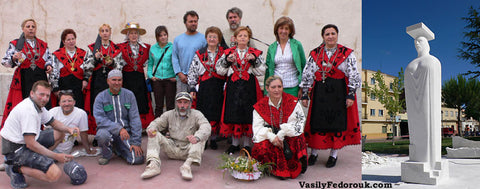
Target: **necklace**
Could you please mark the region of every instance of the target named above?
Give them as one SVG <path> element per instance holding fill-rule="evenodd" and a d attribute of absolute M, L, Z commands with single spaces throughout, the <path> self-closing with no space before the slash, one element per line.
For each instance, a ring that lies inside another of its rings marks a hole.
<path fill-rule="evenodd" d="M 280 124 L 282 124 L 283 118 L 282 120 L 283 116 L 282 104 L 280 104 L 279 111 L 279 115 L 278 128 L 280 128 Z M 275 121 L 274 116 L 272 112 L 271 105 L 268 105 L 269 107 L 271 122 L 272 126 L 275 126 Z"/>
<path fill-rule="evenodd" d="M 133 45 L 131 44 L 129 44 L 130 48 L 129 57 L 130 62 L 133 63 L 133 67 L 134 71 L 137 71 L 138 67 L 137 64 L 139 56 L 141 50 L 138 43 Z"/>
<path fill-rule="evenodd" d="M 106 44 L 103 44 L 102 42 L 102 47 L 101 52 L 102 50 L 103 58 L 102 65 L 103 71 L 102 71 L 104 75 L 106 72 L 106 61 L 110 61 L 111 60 L 110 51 L 111 46 L 110 43 Z M 106 51 L 105 55 L 103 52 L 105 48 Z"/>
<path fill-rule="evenodd" d="M 40 56 L 39 51 L 40 51 L 38 42 L 37 42 L 36 38 L 32 40 L 31 41 L 35 47 L 32 47 L 28 39 L 27 42 L 27 47 L 25 51 L 26 58 L 31 61 L 30 67 L 32 70 L 36 70 L 34 69 L 38 66 L 34 63 L 39 59 Z"/>
<path fill-rule="evenodd" d="M 240 63 L 239 65 L 237 64 L 233 64 L 233 70 L 239 72 L 239 77 L 242 78 L 242 73 L 245 71 L 246 67 L 244 67 L 245 63 L 246 53 L 247 55 L 246 51 L 243 55 L 243 57 L 240 57 L 240 53 L 239 55 L 238 51 L 235 51 L 236 58 L 237 56 L 239 60 L 240 58 Z M 243 52 L 243 50 L 240 50 L 240 52 Z M 236 62 L 238 63 L 238 61 Z"/>
<path fill-rule="evenodd" d="M 71 68 L 70 68 L 72 72 L 76 70 L 75 66 L 75 62 L 76 62 L 78 56 L 77 55 L 76 49 L 73 56 L 74 59 L 72 60 L 69 54 L 68 52 L 67 54 L 67 49 L 65 49 L 65 54 L 67 58 L 68 63 L 70 64 Z"/>
<path fill-rule="evenodd" d="M 321 66 L 319 68 L 322 75 L 322 83 L 325 83 L 326 75 L 328 73 L 332 70 L 334 62 L 337 57 L 338 53 L 338 51 L 335 46 L 335 53 L 333 57 L 332 62 L 330 62 L 330 57 L 329 59 L 327 52 L 326 54 L 327 49 L 324 47 L 320 48 L 321 54 L 317 52 L 318 56 L 317 57 L 317 61 L 320 60 L 320 55 L 322 58 Z M 327 56 L 325 59 L 325 55 Z"/>
<path fill-rule="evenodd" d="M 214 53 L 208 53 L 209 51 L 207 50 L 204 55 L 201 61 L 205 68 L 208 73 L 208 75 L 210 78 L 215 71 L 215 63 L 214 61 L 217 54 L 217 50 L 216 49 Z M 212 54 L 212 57 L 210 57 L 210 54 Z"/>

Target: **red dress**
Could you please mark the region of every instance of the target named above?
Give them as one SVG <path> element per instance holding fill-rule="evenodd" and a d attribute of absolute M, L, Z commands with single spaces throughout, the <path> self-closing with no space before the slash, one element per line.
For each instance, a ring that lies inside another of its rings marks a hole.
<path fill-rule="evenodd" d="M 75 101 L 76 101 L 75 106 L 79 108 L 84 109 L 84 95 L 82 89 L 83 73 L 84 75 L 83 69 L 80 67 L 83 63 L 86 53 L 83 49 L 77 48 L 74 57 L 70 58 L 70 57 L 66 52 L 65 47 L 63 47 L 52 53 L 64 66 L 60 69 L 60 75 L 58 79 L 58 90 L 72 90 L 74 95 Z M 52 105 L 56 105 L 57 103 L 52 101 Z"/>
<path fill-rule="evenodd" d="M 264 140 L 259 143 L 254 143 L 252 150 L 252 156 L 263 164 L 264 163 L 272 162 L 276 164 L 272 168 L 272 174 L 276 176 L 283 177 L 295 178 L 302 172 L 302 165 L 300 161 L 302 157 L 306 159 L 307 153 L 307 149 L 305 139 L 303 133 L 295 137 L 289 137 L 285 136 L 284 140 L 288 143 L 293 154 L 292 158 L 288 160 L 285 157 L 282 149 L 273 145 L 269 140 Z M 279 129 L 281 123 L 287 123 L 290 116 L 294 110 L 297 103 L 297 98 L 284 92 L 282 96 L 282 101 L 279 109 L 269 105 L 269 98 L 265 97 L 255 104 L 254 108 L 267 124 Z M 280 118 L 282 119 L 280 124 Z"/>
<path fill-rule="evenodd" d="M 95 119 L 93 115 L 93 104 L 95 100 L 96 95 L 102 91 L 108 88 L 108 85 L 106 81 L 108 72 L 114 68 L 112 64 L 106 67 L 105 58 L 99 63 L 95 63 L 95 67 L 93 68 L 93 72 L 91 77 L 89 78 L 87 86 L 84 93 L 85 95 L 85 111 L 87 111 L 89 128 L 88 134 L 96 135 L 96 124 Z M 111 57 L 112 59 L 118 55 L 121 52 L 119 47 L 111 41 L 108 48 L 101 47 L 101 52 L 104 57 L 107 56 Z M 91 43 L 88 47 L 93 54 L 95 54 L 94 47 L 95 43 Z"/>
<path fill-rule="evenodd" d="M 199 88 L 198 86 L 197 96 L 192 104 L 192 108 L 194 108 L 202 112 L 207 119 L 211 125 L 211 134 L 216 136 L 219 132 L 220 127 L 219 126 L 223 104 L 224 98 L 223 90 L 226 78 L 225 76 L 222 76 L 216 73 L 216 64 L 219 58 L 223 55 L 224 51 L 223 47 L 219 46 L 218 51 L 212 65 L 207 64 L 209 58 L 207 49 L 206 47 L 199 50 L 196 53 L 202 65 L 205 69 L 205 72 L 201 75 L 199 75 L 198 82 Z"/>
<path fill-rule="evenodd" d="M 361 138 L 360 128 L 358 115 L 357 102 L 356 98 L 351 107 L 345 109 L 345 102 L 348 91 L 348 79 L 342 71 L 338 69 L 338 66 L 343 63 L 353 50 L 347 48 L 339 44 L 335 53 L 329 59 L 324 51 L 324 44 L 310 52 L 310 56 L 313 57 L 319 68 L 315 74 L 315 80 L 312 91 L 311 98 L 311 104 L 309 108 L 305 130 L 305 135 L 309 147 L 317 149 L 340 149 L 347 145 L 351 145 L 360 144 Z M 323 81 L 321 70 L 328 70 L 328 68 L 323 68 L 322 61 L 333 63 L 332 69 L 326 75 L 326 79 Z M 331 95 L 331 91 L 341 91 L 340 93 Z M 336 90 L 328 90 L 329 87 L 338 89 Z"/>
<path fill-rule="evenodd" d="M 237 55 L 237 62 L 232 64 L 231 67 L 234 71 L 232 75 L 227 78 L 224 94 L 224 98 L 220 129 L 220 135 L 226 137 L 232 136 L 236 138 L 239 138 L 243 136 L 252 137 L 253 134 L 252 129 L 252 119 L 253 105 L 264 96 L 259 86 L 257 78 L 252 74 L 247 73 L 249 68 L 250 68 L 251 64 L 247 62 L 242 63 L 241 59 L 236 52 L 236 46 L 225 50 L 224 54 L 227 55 L 234 53 Z M 257 57 L 261 55 L 262 51 L 249 47 L 248 52 L 249 54 L 253 54 Z"/>
<path fill-rule="evenodd" d="M 128 41 L 123 43 L 119 44 L 122 54 L 122 57 L 127 64 L 123 67 L 123 87 L 132 91 L 135 95 L 142 125 L 142 129 L 146 129 L 150 123 L 150 122 L 154 120 L 153 110 L 152 106 L 150 93 L 148 92 L 147 87 L 145 81 L 144 64 L 147 60 L 148 62 L 150 46 L 149 44 L 143 44 L 146 46 L 139 44 L 139 51 L 136 58 L 133 57 L 133 53 Z"/>
<path fill-rule="evenodd" d="M 21 51 L 27 58 L 15 69 L 11 83 L 10 88 L 4 110 L 1 126 L 2 128 L 6 119 L 13 108 L 25 98 L 29 97 L 29 95 L 33 85 L 36 81 L 43 80 L 47 81 L 47 76 L 45 72 L 45 61 L 43 57 L 48 47 L 47 43 L 35 37 L 36 42 L 35 47 L 31 47 L 27 41 L 24 42 L 24 45 Z M 18 39 L 9 42 L 15 46 L 17 45 Z"/>

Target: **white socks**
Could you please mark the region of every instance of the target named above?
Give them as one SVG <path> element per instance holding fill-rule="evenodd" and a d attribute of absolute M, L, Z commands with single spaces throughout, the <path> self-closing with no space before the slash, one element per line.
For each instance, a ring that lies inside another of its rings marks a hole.
<path fill-rule="evenodd" d="M 338 149 L 331 149 L 330 152 L 330 156 L 334 157 L 335 158 L 336 158 L 338 153 Z M 319 149 L 315 149 L 311 148 L 311 155 L 317 156 L 318 154 Z"/>

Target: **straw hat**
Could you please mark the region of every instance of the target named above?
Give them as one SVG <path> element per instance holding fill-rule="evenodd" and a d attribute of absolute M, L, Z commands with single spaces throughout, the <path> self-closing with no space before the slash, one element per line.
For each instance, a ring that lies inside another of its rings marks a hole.
<path fill-rule="evenodd" d="M 127 22 L 127 24 L 126 24 L 124 29 L 121 30 L 122 35 L 123 34 L 127 34 L 128 30 L 137 30 L 140 35 L 144 35 L 146 32 L 146 30 L 140 27 L 139 23 L 133 22 Z"/>

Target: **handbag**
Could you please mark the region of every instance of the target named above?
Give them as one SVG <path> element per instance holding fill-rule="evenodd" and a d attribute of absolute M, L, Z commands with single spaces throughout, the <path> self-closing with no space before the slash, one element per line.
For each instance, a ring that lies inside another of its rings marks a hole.
<path fill-rule="evenodd" d="M 163 58 L 166 53 L 166 51 L 170 48 L 168 47 L 167 47 L 160 58 L 156 66 L 152 75 L 154 76 L 157 70 L 157 69 Z M 147 78 L 146 81 L 147 90 L 148 92 L 152 92 L 153 91 L 152 88 L 152 82 L 151 78 Z"/>
<path fill-rule="evenodd" d="M 286 159 L 286 160 L 290 160 L 293 156 L 293 152 L 292 152 L 290 147 L 287 141 L 285 140 L 283 140 L 283 146 L 284 144 L 283 152 Z M 276 134 L 277 134 L 280 129 L 281 128 L 277 128 L 271 125 L 267 125 L 264 127 L 271 128 L 273 133 Z"/>

